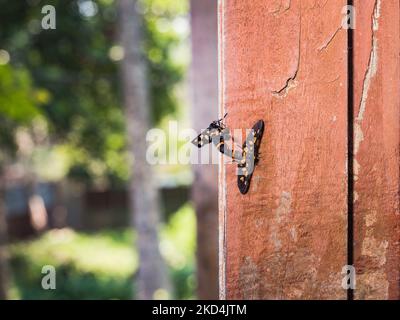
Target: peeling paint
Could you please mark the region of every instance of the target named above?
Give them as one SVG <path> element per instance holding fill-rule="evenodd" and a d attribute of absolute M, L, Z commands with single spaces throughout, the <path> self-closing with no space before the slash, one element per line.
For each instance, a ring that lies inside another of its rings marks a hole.
<path fill-rule="evenodd" d="M 357 118 L 356 121 L 354 129 L 354 155 L 357 155 L 359 148 L 360 144 L 364 139 L 363 130 L 362 132 L 361 124 Z"/>
<path fill-rule="evenodd" d="M 376 259 L 379 264 L 379 266 L 384 266 L 386 262 L 386 250 L 388 247 L 388 242 L 387 240 L 379 241 L 372 237 L 368 237 L 364 239 L 362 247 L 362 254 Z M 381 271 L 384 272 L 384 270 Z"/>
<path fill-rule="evenodd" d="M 286 0 L 285 3 L 286 1 L 285 5 L 283 5 L 284 10 L 282 11 L 285 12 L 290 9 L 291 5 L 291 0 Z"/>
<path fill-rule="evenodd" d="M 278 234 L 277 230 L 278 228 L 274 226 L 275 227 L 272 227 L 273 230 L 271 232 L 271 239 L 273 243 L 275 251 L 281 251 L 279 250 L 283 247 L 282 246 L 280 239 L 278 238 Z"/>
<path fill-rule="evenodd" d="M 295 227 L 291 227 L 290 232 L 292 238 L 294 242 L 297 242 L 297 232 Z"/>
<path fill-rule="evenodd" d="M 365 223 L 366 221 L 366 226 L 369 227 L 375 224 L 377 220 L 377 215 L 375 211 L 374 212 L 370 212 L 366 214 Z"/>
<path fill-rule="evenodd" d="M 264 220 L 262 219 L 256 219 L 255 222 L 256 229 L 257 227 L 258 229 L 262 227 L 263 227 L 264 223 Z"/>
<path fill-rule="evenodd" d="M 389 283 L 387 279 L 386 275 L 382 269 L 377 271 L 357 276 L 357 281 L 363 284 L 363 287 L 357 287 L 358 294 L 360 299 L 367 300 L 376 300 L 378 296 L 380 300 L 387 300 L 389 297 Z"/>
<path fill-rule="evenodd" d="M 240 290 L 241 288 L 242 298 L 248 300 L 260 299 L 259 290 L 260 292 L 260 280 L 259 271 L 257 265 L 253 261 L 251 257 L 247 256 L 244 260 L 240 269 L 239 282 Z"/>
<path fill-rule="evenodd" d="M 283 217 L 289 213 L 290 213 L 291 209 L 291 201 L 292 203 L 291 193 L 289 192 L 283 191 L 280 200 L 280 202 L 279 206 L 276 211 L 276 215 L 277 221 L 278 223 L 282 221 Z"/>
<path fill-rule="evenodd" d="M 380 268 L 375 271 L 369 271 L 361 275 L 364 277 L 362 282 L 363 284 L 361 296 L 363 296 L 367 300 L 369 296 L 376 297 L 378 291 L 380 299 L 386 299 L 388 296 L 389 285 L 385 269 L 384 267 L 387 261 L 387 249 L 390 243 L 386 240 L 378 240 L 374 237 L 375 225 L 378 220 L 378 214 L 376 210 L 372 210 L 366 214 L 364 218 L 366 227 L 367 227 L 365 237 L 362 242 L 361 255 L 371 258 L 377 263 Z"/>
<path fill-rule="evenodd" d="M 279 7 L 275 10 L 270 13 L 274 13 L 272 14 L 277 15 L 284 13 L 290 9 L 291 4 L 291 0 L 281 0 L 279 4 Z"/>
<path fill-rule="evenodd" d="M 372 79 L 376 74 L 378 66 L 378 40 L 376 36 L 376 32 L 379 27 L 379 22 L 380 12 L 381 0 L 376 0 L 374 9 L 372 17 L 372 41 L 370 54 L 368 66 L 364 77 L 363 86 L 359 108 L 359 112 L 356 121 L 355 125 L 354 152 L 355 156 L 358 153 L 359 147 L 364 138 L 361 125 L 365 113 L 368 94 Z"/>
<path fill-rule="evenodd" d="M 281 292 L 279 296 L 280 299 L 307 299 L 304 294 L 307 290 L 306 288 L 312 287 L 315 283 L 318 276 L 318 267 L 320 263 L 320 259 L 307 249 L 301 248 L 297 248 L 294 252 L 287 253 L 291 256 L 289 260 L 288 258 L 285 267 L 285 272 L 280 281 L 282 285 L 280 289 Z M 302 268 L 305 265 L 310 266 L 306 269 Z"/>
<path fill-rule="evenodd" d="M 286 216 L 290 213 L 292 200 L 291 195 L 289 192 L 283 191 L 280 198 L 279 205 L 275 212 L 275 216 L 273 224 L 272 223 L 270 234 L 271 240 L 273 244 L 276 251 L 279 251 L 282 247 L 281 241 L 278 236 L 279 232 L 280 224 L 285 221 Z"/>
<path fill-rule="evenodd" d="M 260 176 L 254 176 L 253 179 L 253 191 L 256 192 L 257 192 L 260 182 L 261 178 Z"/>
<path fill-rule="evenodd" d="M 360 165 L 358 161 L 354 157 L 353 162 L 354 177 L 354 181 L 357 181 L 358 180 L 358 176 L 360 171 Z"/>

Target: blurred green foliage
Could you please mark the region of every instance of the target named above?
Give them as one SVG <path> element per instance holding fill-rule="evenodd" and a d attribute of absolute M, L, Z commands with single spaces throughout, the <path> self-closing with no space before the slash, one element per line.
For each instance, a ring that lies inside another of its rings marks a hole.
<path fill-rule="evenodd" d="M 30 135 L 37 129 L 46 135 L 43 143 L 34 141 L 33 151 L 24 162 L 42 179 L 62 180 L 66 174 L 91 186 L 99 183 L 108 188 L 124 187 L 129 174 L 126 158 L 125 120 L 121 99 L 118 68 L 123 55 L 117 36 L 118 19 L 115 0 L 0 0 L 0 172 L 3 157 L 13 158 L 16 150 L 15 138 L 17 131 L 23 129 Z M 132 284 L 138 264 L 136 252 L 131 250 L 135 235 L 131 230 L 85 233 L 64 229 L 49 231 L 37 239 L 13 244 L 11 248 L 11 262 L 14 275 L 14 297 L 28 299 L 130 299 L 133 294 Z M 188 61 L 188 0 L 140 0 L 137 8 L 144 16 L 144 41 L 141 45 L 148 64 L 148 75 L 153 126 L 161 126 L 166 118 L 176 117 L 180 109 L 179 90 Z M 192 298 L 194 294 L 194 271 L 195 221 L 193 210 L 186 205 L 174 215 L 161 231 L 160 248 L 174 280 L 176 298 Z M 48 291 L 41 289 L 42 267 L 49 264 L 55 266 L 57 271 L 57 291 Z M 51 4 L 56 8 L 56 30 L 41 29 L 42 7 Z"/>
<path fill-rule="evenodd" d="M 40 106 L 41 113 L 48 123 L 49 133 L 53 145 L 67 145 L 63 150 L 68 159 L 70 176 L 90 184 L 100 179 L 111 187 L 123 186 L 129 174 L 125 150 L 126 141 L 124 129 L 125 125 L 119 84 L 118 63 L 123 56 L 117 40 L 118 17 L 115 0 L 24 0 L 18 1 L 0 0 L 0 22 L 0 50 L 6 50 L 10 57 L 10 63 L 0 71 L 0 88 L 5 87 L 12 81 L 19 78 L 20 86 L 3 88 L 9 91 L 4 93 L 0 90 L 0 96 L 9 96 L 7 100 L 0 100 L 0 115 L 8 117 L 32 114 L 35 107 Z M 149 65 L 149 86 L 154 126 L 158 124 L 164 116 L 176 113 L 179 108 L 179 103 L 176 93 L 176 88 L 183 78 L 187 62 L 184 52 L 186 47 L 188 0 L 141 0 L 138 7 L 144 17 L 144 42 L 142 46 Z M 41 29 L 42 7 L 51 4 L 56 8 L 56 30 Z M 23 95 L 34 97 L 33 103 L 27 99 Z M 15 124 L 9 124 L 3 128 L 15 128 Z"/>
<path fill-rule="evenodd" d="M 39 115 L 39 111 L 36 106 L 37 100 L 32 85 L 29 73 L 23 69 L 17 69 L 13 70 L 9 65 L 0 65 L 0 147 L 3 151 L 0 155 L 0 164 L 1 160 L 5 156 L 4 152 L 15 153 L 16 147 L 14 137 L 16 128 L 20 125 L 26 124 L 35 117 Z"/>
<path fill-rule="evenodd" d="M 10 246 L 11 264 L 13 273 L 14 285 L 12 292 L 13 298 L 30 299 L 131 299 L 134 295 L 133 281 L 138 264 L 138 257 L 137 252 L 132 250 L 132 245 L 135 237 L 132 230 L 106 231 L 91 233 L 76 232 L 70 229 L 61 229 L 47 232 L 38 239 L 16 243 Z M 174 282 L 175 292 L 175 298 L 182 299 L 189 299 L 194 298 L 195 281 L 194 276 L 195 226 L 195 215 L 190 205 L 185 205 L 173 215 L 168 223 L 161 230 L 160 242 L 161 252 L 166 260 Z M 41 280 L 44 275 L 41 272 L 43 265 L 53 265 L 56 270 L 56 290 L 45 290 L 41 288 Z"/>
<path fill-rule="evenodd" d="M 38 114 L 38 110 L 35 103 L 34 93 L 31 86 L 31 80 L 29 74 L 26 70 L 14 70 L 8 65 L 0 65 L 0 113 L 4 115 L 8 118 L 20 122 L 25 122 L 32 118 Z"/>

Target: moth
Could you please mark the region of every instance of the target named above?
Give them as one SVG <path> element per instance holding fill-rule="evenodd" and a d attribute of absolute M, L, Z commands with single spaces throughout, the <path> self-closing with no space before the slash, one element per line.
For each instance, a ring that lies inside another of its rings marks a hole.
<path fill-rule="evenodd" d="M 199 148 L 211 143 L 215 145 L 219 152 L 230 158 L 234 162 L 238 164 L 237 173 L 238 178 L 237 182 L 239 190 L 242 194 L 246 194 L 248 192 L 255 165 L 259 162 L 259 150 L 264 130 L 264 121 L 260 120 L 255 123 L 242 146 L 241 150 L 232 150 L 226 142 L 230 140 L 233 141 L 229 130 L 223 122 L 227 115 L 226 113 L 223 118 L 214 121 L 191 142 Z"/>

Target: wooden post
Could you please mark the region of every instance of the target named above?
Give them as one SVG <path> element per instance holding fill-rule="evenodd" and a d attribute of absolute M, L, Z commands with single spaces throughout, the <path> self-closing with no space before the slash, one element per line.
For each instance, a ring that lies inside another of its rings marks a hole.
<path fill-rule="evenodd" d="M 261 150 L 261 159 L 254 172 L 249 192 L 245 196 L 239 193 L 234 165 L 222 165 L 220 172 L 220 297 L 230 299 L 347 299 L 352 297 L 343 286 L 343 267 L 353 262 L 356 269 L 356 286 L 353 299 L 399 299 L 400 268 L 399 157 L 400 74 L 399 63 L 400 44 L 399 1 L 354 0 L 355 30 L 347 30 L 343 24 L 348 2 L 343 0 L 325 1 L 289 0 L 263 1 L 219 0 L 220 114 L 228 112 L 227 125 L 234 129 L 250 128 L 258 119 L 263 119 L 266 125 Z"/>
<path fill-rule="evenodd" d="M 231 164 L 224 167 L 221 190 L 221 215 L 225 223 L 223 248 L 225 271 L 221 295 L 226 298 L 277 299 L 346 299 L 346 292 L 341 286 L 343 266 L 347 263 L 346 247 L 347 231 L 347 173 L 346 169 L 347 137 L 347 33 L 340 26 L 344 1 L 330 1 L 319 4 L 314 1 L 246 1 L 220 0 L 221 82 L 223 112 L 228 112 L 228 127 L 233 128 L 251 128 L 255 120 L 264 119 L 266 126 L 261 150 L 261 162 L 256 166 L 249 193 L 245 195 L 239 193 L 236 183 L 235 167 Z"/>

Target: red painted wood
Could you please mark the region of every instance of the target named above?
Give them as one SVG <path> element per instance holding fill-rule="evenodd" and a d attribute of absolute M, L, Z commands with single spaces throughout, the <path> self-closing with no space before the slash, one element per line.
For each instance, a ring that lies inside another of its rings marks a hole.
<path fill-rule="evenodd" d="M 220 226 L 221 230 L 220 249 L 220 286 L 221 298 L 236 299 L 346 299 L 346 292 L 341 286 L 341 271 L 347 260 L 346 240 L 347 236 L 347 170 L 346 166 L 347 140 L 347 32 L 341 28 L 341 10 L 347 1 L 251 0 L 220 0 L 219 22 L 220 52 L 220 113 L 228 112 L 227 124 L 231 128 L 251 128 L 255 121 L 264 119 L 266 126 L 261 149 L 261 161 L 255 169 L 249 193 L 242 196 L 236 186 L 235 165 L 224 165 L 220 173 Z"/>
<path fill-rule="evenodd" d="M 385 0 L 355 0 L 357 25 L 354 34 L 354 72 L 355 138 L 354 162 L 355 174 L 354 212 L 355 263 L 357 274 L 357 286 L 355 292 L 355 299 L 400 299 L 400 245 L 399 180 L 399 138 L 400 94 L 399 89 L 400 81 L 399 58 L 400 48 L 399 27 L 399 1 Z"/>

